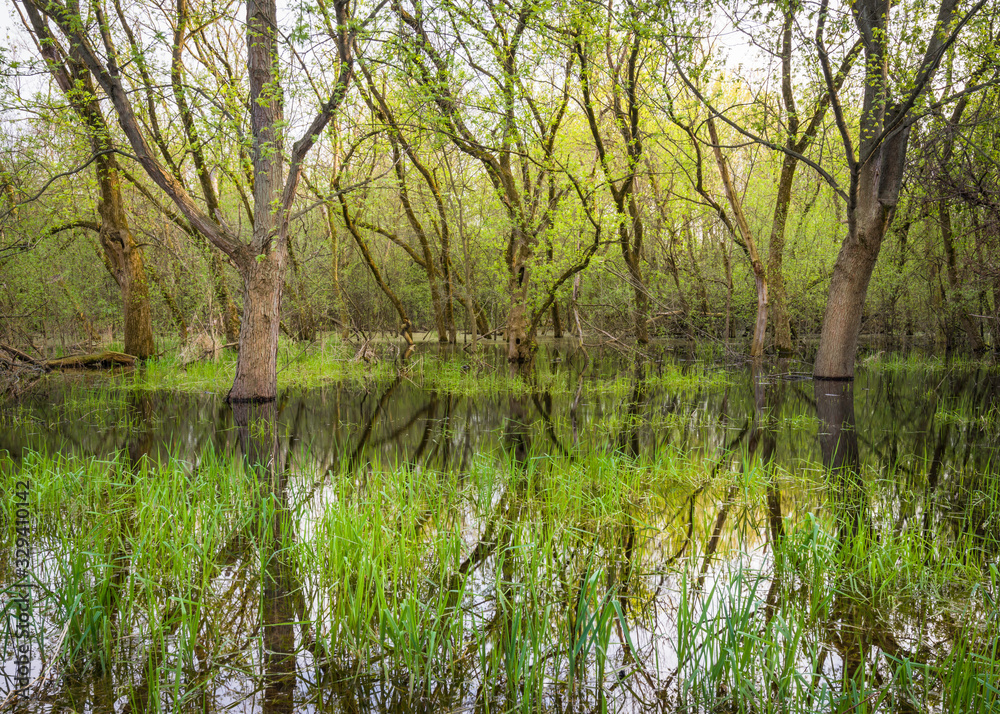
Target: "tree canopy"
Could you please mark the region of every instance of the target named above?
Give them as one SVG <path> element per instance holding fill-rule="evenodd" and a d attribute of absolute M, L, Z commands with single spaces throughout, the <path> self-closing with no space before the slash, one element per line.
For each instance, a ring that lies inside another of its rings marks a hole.
<path fill-rule="evenodd" d="M 11 9 L 19 24 L 3 57 L 0 218 L 0 271 L 5 289 L 4 339 L 45 349 L 110 333 L 140 359 L 156 355 L 153 333 L 187 340 L 205 332 L 240 350 L 231 400 L 273 398 L 278 334 L 309 340 L 325 329 L 348 335 L 388 329 L 410 343 L 423 331 L 444 342 L 503 334 L 510 362 L 529 365 L 539 334 L 600 335 L 643 343 L 656 336 L 739 339 L 747 355 L 809 350 L 805 337 L 819 334 L 816 376 L 850 379 L 862 332 L 926 338 L 977 351 L 998 345 L 997 301 L 1000 296 L 995 159 L 996 9 L 991 1 L 702 3 L 417 2 L 324 0 L 279 8 L 274 2 L 161 4 L 18 0 Z"/>

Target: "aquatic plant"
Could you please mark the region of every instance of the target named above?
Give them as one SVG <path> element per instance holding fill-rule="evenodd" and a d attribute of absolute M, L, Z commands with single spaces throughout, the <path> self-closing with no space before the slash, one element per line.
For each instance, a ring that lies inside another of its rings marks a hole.
<path fill-rule="evenodd" d="M 128 464 L 124 455 L 109 460 L 28 454 L 17 472 L 34 483 L 39 549 L 45 552 L 46 595 L 38 604 L 49 632 L 63 632 L 60 671 L 117 677 L 133 699 L 179 706 L 216 685 L 263 671 L 284 646 L 316 667 L 318 692 L 338 680 L 398 682 L 413 701 L 438 701 L 443 682 L 470 682 L 466 693 L 487 708 L 532 710 L 570 701 L 614 709 L 629 700 L 670 702 L 679 709 L 722 708 L 740 712 L 873 710 L 904 699 L 919 707 L 986 712 L 996 701 L 997 651 L 992 629 L 996 624 L 998 530 L 892 528 L 888 510 L 873 507 L 873 525 L 846 543 L 838 536 L 834 501 L 785 518 L 786 534 L 773 541 L 762 509 L 771 490 L 800 488 L 792 475 L 779 482 L 746 454 L 734 470 L 718 470 L 710 460 L 665 453 L 650 462 L 612 453 L 565 459 L 535 453 L 524 462 L 500 455 L 478 457 L 464 475 L 373 463 L 358 468 L 299 474 L 282 487 L 262 483 L 235 457 L 208 450 L 194 463 L 171 459 L 156 468 Z M 712 553 L 699 550 L 719 524 L 719 507 L 726 504 L 735 529 Z M 680 524 L 664 515 L 677 509 L 690 515 Z M 883 489 L 869 474 L 873 505 Z M 975 497 L 997 503 L 996 487 Z"/>

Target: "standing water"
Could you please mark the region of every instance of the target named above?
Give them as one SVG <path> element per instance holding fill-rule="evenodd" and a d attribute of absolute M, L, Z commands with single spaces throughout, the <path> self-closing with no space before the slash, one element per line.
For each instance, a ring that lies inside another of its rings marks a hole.
<path fill-rule="evenodd" d="M 275 404 L 229 408 L 222 392 L 156 388 L 151 375 L 51 376 L 0 410 L 0 484 L 4 491 L 0 575 L 6 619 L 2 640 L 4 706 L 27 711 L 494 711 L 987 712 L 1000 710 L 1000 574 L 1000 436 L 1000 370 L 987 364 L 885 359 L 862 366 L 854 383 L 812 381 L 801 362 L 773 363 L 758 369 L 686 360 L 665 349 L 644 356 L 543 349 L 532 377 L 511 377 L 498 359 L 443 353 L 352 373 L 340 381 L 286 389 Z"/>

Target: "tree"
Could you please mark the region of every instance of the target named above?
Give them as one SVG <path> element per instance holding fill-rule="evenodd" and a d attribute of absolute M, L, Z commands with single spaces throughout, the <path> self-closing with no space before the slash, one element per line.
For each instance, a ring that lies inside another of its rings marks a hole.
<path fill-rule="evenodd" d="M 790 211 L 794 178 L 801 156 L 809 149 L 823 123 L 830 105 L 831 91 L 821 92 L 813 107 L 812 115 L 807 120 L 801 116 L 795 96 L 793 77 L 793 30 L 797 13 L 801 11 L 801 3 L 791 0 L 782 7 L 782 21 L 780 59 L 781 63 L 781 102 L 786 136 L 768 247 L 767 279 L 770 286 L 770 303 L 773 309 L 774 339 L 779 352 L 790 353 L 793 349 L 783 270 L 786 228 Z M 845 55 L 830 85 L 835 93 L 841 90 L 861 49 L 860 40 Z"/>
<path fill-rule="evenodd" d="M 848 231 L 834 266 L 814 369 L 816 378 L 852 379 L 868 286 L 899 199 L 911 128 L 924 115 L 918 104 L 927 97 L 936 72 L 948 50 L 955 44 L 965 26 L 987 3 L 980 0 L 964 13 L 958 10 L 958 0 L 941 0 L 916 72 L 894 87 L 890 60 L 891 20 L 904 10 L 891 7 L 887 0 L 859 0 L 850 7 L 862 43 L 865 61 L 861 112 L 856 134 L 850 128 L 824 43 L 824 31 L 829 12 L 829 0 L 822 0 L 817 22 L 816 45 L 849 170 L 850 183 L 846 193 Z M 965 90 L 975 91 L 975 83 Z"/>
<path fill-rule="evenodd" d="M 453 312 L 453 287 L 450 262 L 450 218 L 446 211 L 441 189 L 435 174 L 421 158 L 413 141 L 407 137 L 383 93 L 379 91 L 372 75 L 362 62 L 361 67 L 366 80 L 367 92 L 363 95 L 370 108 L 383 125 L 390 144 L 394 172 L 397 182 L 397 192 L 408 226 L 418 242 L 418 251 L 414 249 L 399 237 L 379 226 L 372 227 L 404 249 L 412 259 L 425 272 L 430 290 L 433 313 L 440 342 L 456 342 L 456 336 Z M 407 162 L 414 167 L 433 199 L 434 212 L 429 219 L 421 220 L 411 197 L 412 191 L 408 182 Z M 436 256 L 432 247 L 432 237 L 426 227 L 427 222 L 432 226 L 439 239 L 440 251 Z"/>
<path fill-rule="evenodd" d="M 118 51 L 109 22 L 100 3 L 93 5 L 94 19 L 84 18 L 75 2 L 22 0 L 22 5 L 48 17 L 64 36 L 69 56 L 87 68 L 110 102 L 135 159 L 158 187 L 172 200 L 184 217 L 236 266 L 243 283 L 243 310 L 238 360 L 233 386 L 227 398 L 233 402 L 271 400 L 277 394 L 276 371 L 280 303 L 288 258 L 288 229 L 304 159 L 344 101 L 353 73 L 353 53 L 358 28 L 348 0 L 334 0 L 332 6 L 322 1 L 316 9 L 327 17 L 336 47 L 338 71 L 322 105 L 301 136 L 291 147 L 288 172 L 284 171 L 284 129 L 282 79 L 279 71 L 277 10 L 275 0 L 249 0 L 246 11 L 246 63 L 249 79 L 249 108 L 252 146 L 253 202 L 252 233 L 248 242 L 241 239 L 239 232 L 224 221 L 220 211 L 211 216 L 167 168 L 158 161 L 147 130 L 138 119 L 125 85 Z M 104 57 L 91 41 L 89 37 L 100 37 Z"/>
<path fill-rule="evenodd" d="M 681 161 L 691 165 L 691 170 L 684 170 L 690 181 L 691 187 L 704 205 L 712 209 L 722 223 L 731 239 L 745 255 L 754 279 L 757 301 L 757 308 L 750 353 L 753 358 L 760 358 L 764 352 L 768 310 L 768 280 L 755 236 L 745 212 L 742 199 L 735 182 L 729 159 L 723 153 L 723 147 L 711 105 L 695 90 L 700 102 L 708 106 L 710 113 L 702 122 L 707 128 L 709 136 L 707 141 L 698 135 L 697 126 L 701 117 L 688 117 L 686 121 L 679 116 L 675 106 L 677 98 L 670 98 L 666 103 L 665 109 L 670 121 L 686 135 L 690 151 Z M 707 184 L 702 151 L 703 144 L 711 149 L 729 211 L 714 197 Z M 731 297 L 733 289 L 731 266 L 724 244 L 722 253 L 727 285 Z M 730 337 L 730 306 L 727 301 L 725 337 Z"/>
<path fill-rule="evenodd" d="M 539 240 L 551 227 L 553 215 L 566 188 L 556 188 L 554 146 L 568 106 L 569 64 L 562 79 L 563 88 L 543 102 L 528 89 L 529 67 L 523 55 L 526 47 L 542 45 L 542 38 L 531 36 L 541 6 L 527 0 L 515 6 L 490 5 L 488 17 L 478 18 L 479 8 L 448 5 L 439 18 L 418 2 L 409 11 L 397 0 L 391 5 L 405 29 L 400 38 L 400 51 L 412 75 L 434 106 L 441 130 L 457 148 L 478 161 L 504 208 L 508 224 L 504 257 L 509 302 L 506 324 L 509 363 L 523 365 L 532 363 L 535 331 L 541 314 L 550 308 L 555 288 L 569 277 L 564 274 L 551 287 L 542 309 L 532 310 L 531 291 L 535 252 Z M 481 99 L 486 111 L 469 110 L 461 99 L 453 58 L 439 46 L 438 35 L 428 27 L 432 20 L 457 27 L 458 48 L 469 68 L 491 87 Z M 520 121 L 520 115 L 531 117 L 530 126 Z M 472 51 L 475 44 L 485 48 L 481 54 Z M 585 267 L 590 255 L 576 265 Z M 480 63 L 490 61 L 489 70 Z"/>
<path fill-rule="evenodd" d="M 649 341 L 648 321 L 650 305 L 648 290 L 643 280 L 641 267 L 644 233 L 644 222 L 637 196 L 640 165 L 644 158 L 641 125 L 640 81 L 642 73 L 644 38 L 642 19 L 636 6 L 630 2 L 621 17 L 608 6 L 609 21 L 605 27 L 606 36 L 592 37 L 590 29 L 604 24 L 591 15 L 576 20 L 572 31 L 573 51 L 579 64 L 579 77 L 583 106 L 607 189 L 615 205 L 618 240 L 634 294 L 635 305 L 633 316 L 636 341 L 643 344 Z M 591 55 L 595 45 L 606 50 L 608 78 L 611 96 L 606 108 L 622 140 L 624 167 L 613 165 L 612 146 L 602 133 L 598 116 L 593 98 L 596 74 Z M 618 34 L 612 31 L 612 19 L 620 19 L 624 29 Z M 623 42 L 617 58 L 613 57 L 612 44 Z"/>
<path fill-rule="evenodd" d="M 997 268 L 988 241 L 984 241 L 981 214 L 995 211 L 996 195 L 991 126 L 995 120 L 995 114 L 990 108 L 997 95 L 994 90 L 975 96 L 967 94 L 961 96 L 949 113 L 936 109 L 934 119 L 921 134 L 915 170 L 917 187 L 913 197 L 924 205 L 923 212 L 936 217 L 936 228 L 943 254 L 946 280 L 931 288 L 946 305 L 939 313 L 947 350 L 955 346 L 955 326 L 960 327 L 972 352 L 982 352 L 986 346 L 973 317 L 982 318 L 996 312 L 988 307 L 986 276 Z M 973 77 L 980 82 L 994 61 L 988 49 Z M 979 316 L 972 307 L 972 298 L 977 292 L 980 302 Z M 956 60 L 954 53 L 948 58 L 946 74 L 950 74 Z M 942 91 L 947 94 L 955 89 L 946 85 Z"/>
<path fill-rule="evenodd" d="M 33 4 L 26 2 L 27 28 L 35 40 L 37 48 L 61 91 L 84 126 L 93 153 L 100 196 L 98 203 L 99 224 L 77 221 L 72 224 L 97 231 L 107 267 L 121 290 L 124 321 L 124 352 L 146 360 L 155 354 L 148 283 L 142 251 L 130 229 L 121 189 L 120 169 L 112 147 L 111 136 L 97 97 L 91 74 L 78 59 L 67 53 L 52 34 L 44 17 Z"/>
<path fill-rule="evenodd" d="M 686 87 L 709 112 L 705 122 L 728 204 L 735 220 L 735 225 L 706 192 L 699 173 L 695 188 L 718 213 L 736 242 L 747 256 L 757 289 L 758 308 L 751 354 L 757 356 L 763 354 L 768 313 L 771 308 L 776 349 L 786 354 L 793 351 L 783 269 L 787 225 L 792 203 L 795 172 L 803 158 L 817 168 L 805 155 L 821 129 L 831 102 L 831 92 L 840 92 L 861 50 L 860 40 L 847 50 L 835 74 L 820 82 L 823 88 L 812 92 L 812 102 L 808 96 L 796 99 L 795 75 L 810 77 L 814 68 L 795 68 L 795 39 L 793 31 L 802 6 L 795 0 L 784 2 L 752 9 L 754 31 L 744 30 L 751 45 L 762 47 L 778 45 L 777 52 L 772 53 L 780 63 L 780 116 L 776 128 L 785 141 L 779 143 L 766 139 L 768 128 L 774 125 L 771 93 L 752 89 L 748 99 L 736 102 L 736 107 L 744 107 L 738 116 L 722 108 L 699 87 L 693 78 L 705 75 L 712 52 L 698 52 L 690 45 L 701 36 L 700 21 L 695 20 L 682 36 L 687 35 L 685 42 L 675 42 L 669 61 Z M 782 156 L 768 244 L 768 259 L 765 265 L 734 184 L 718 138 L 717 118 L 754 142 L 768 147 Z M 679 124 L 695 142 L 694 125 Z M 802 116 L 799 103 L 811 105 L 811 115 Z M 771 24 L 776 10 L 780 12 L 780 29 Z M 731 83 L 732 72 L 725 72 L 722 78 L 724 85 Z M 764 135 L 757 135 L 749 127 L 764 126 Z M 804 49 L 812 40 L 799 39 L 798 46 Z M 668 114 L 676 121 L 668 101 Z M 689 57 L 691 67 L 683 69 Z"/>

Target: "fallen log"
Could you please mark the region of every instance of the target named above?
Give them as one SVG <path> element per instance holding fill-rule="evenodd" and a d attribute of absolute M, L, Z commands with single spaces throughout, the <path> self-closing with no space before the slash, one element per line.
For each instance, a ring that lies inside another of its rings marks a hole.
<path fill-rule="evenodd" d="M 8 353 L 16 360 L 26 363 L 39 368 L 44 369 L 45 365 L 43 361 L 38 360 L 23 352 L 13 347 L 0 343 L 0 349 Z"/>
<path fill-rule="evenodd" d="M 98 353 L 68 356 L 63 358 L 48 360 L 44 363 L 46 368 L 52 370 L 79 369 L 105 369 L 117 367 L 135 367 L 136 357 L 127 354 L 109 351 Z"/>

